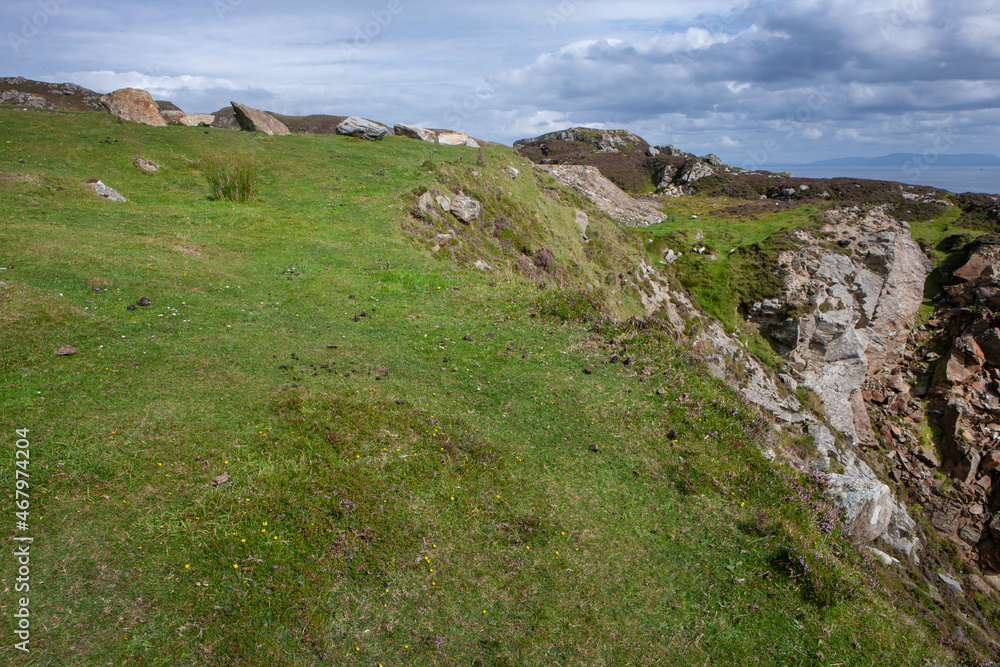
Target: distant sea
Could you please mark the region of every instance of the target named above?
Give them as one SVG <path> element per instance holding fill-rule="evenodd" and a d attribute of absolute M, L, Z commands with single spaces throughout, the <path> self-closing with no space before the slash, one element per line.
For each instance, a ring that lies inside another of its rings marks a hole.
<path fill-rule="evenodd" d="M 931 186 L 957 193 L 974 192 L 995 194 L 1000 192 L 1000 166 L 937 166 L 926 168 L 916 175 L 916 170 L 890 166 L 875 167 L 869 166 L 813 166 L 775 165 L 761 167 L 772 172 L 790 172 L 793 176 L 808 178 L 832 178 L 843 177 L 874 180 L 893 181 L 915 185 Z"/>

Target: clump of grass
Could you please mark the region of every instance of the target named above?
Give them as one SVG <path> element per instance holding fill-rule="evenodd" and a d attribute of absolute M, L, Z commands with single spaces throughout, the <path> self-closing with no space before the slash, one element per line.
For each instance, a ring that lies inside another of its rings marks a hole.
<path fill-rule="evenodd" d="M 260 171 L 259 166 L 253 161 L 246 157 L 222 154 L 207 156 L 203 161 L 205 177 L 211 190 L 211 199 L 218 200 L 222 199 L 234 202 L 245 203 L 254 201 L 259 193 Z"/>

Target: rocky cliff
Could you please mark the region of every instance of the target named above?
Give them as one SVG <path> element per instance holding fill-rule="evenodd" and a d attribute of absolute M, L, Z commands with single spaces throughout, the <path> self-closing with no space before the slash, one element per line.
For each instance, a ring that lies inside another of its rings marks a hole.
<path fill-rule="evenodd" d="M 910 501 L 923 507 L 934 530 L 953 545 L 960 555 L 986 572 L 1000 570 L 1000 494 L 995 493 L 1000 476 L 1000 320 L 995 314 L 1000 307 L 1000 234 L 988 234 L 972 242 L 958 253 L 957 269 L 945 272 L 944 298 L 933 318 L 910 334 L 904 355 L 869 378 L 865 393 L 878 437 L 874 445 L 884 456 L 884 473 Z"/>

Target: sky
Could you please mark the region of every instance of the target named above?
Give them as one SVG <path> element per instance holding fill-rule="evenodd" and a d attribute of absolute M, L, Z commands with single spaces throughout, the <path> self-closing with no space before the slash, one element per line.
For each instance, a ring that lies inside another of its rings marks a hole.
<path fill-rule="evenodd" d="M 560 0 L 485 2 L 474 0 L 283 0 L 4 0 L 0 5 L 0 75 L 79 84 L 102 93 L 123 87 L 141 87 L 189 112 L 213 112 L 235 101 L 289 115 L 321 113 L 364 116 L 390 125 L 399 122 L 465 131 L 479 138 L 502 143 L 576 126 L 631 130 L 655 145 L 671 145 L 696 154 L 717 153 L 726 163 L 759 167 L 857 155 L 969 153 L 1000 153 L 1000 0 L 790 0 L 786 1 Z"/>

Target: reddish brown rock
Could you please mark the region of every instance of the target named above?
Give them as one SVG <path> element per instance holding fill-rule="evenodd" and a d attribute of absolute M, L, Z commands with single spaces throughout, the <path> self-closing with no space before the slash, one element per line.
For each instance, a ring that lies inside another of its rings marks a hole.
<path fill-rule="evenodd" d="M 102 97 L 102 102 L 112 114 L 125 120 L 158 127 L 166 126 L 167 122 L 159 112 L 158 106 L 149 93 L 144 90 L 129 88 L 122 88 Z"/>
<path fill-rule="evenodd" d="M 947 357 L 938 365 L 934 379 L 936 383 L 953 385 L 962 384 L 980 371 L 985 360 L 985 355 L 972 336 L 966 335 L 957 339 Z"/>
<path fill-rule="evenodd" d="M 242 130 L 260 132 L 270 135 L 287 135 L 291 132 L 283 123 L 267 112 L 232 101 L 231 104 L 237 121 Z"/>

